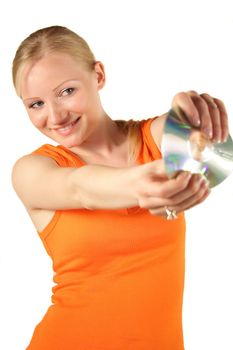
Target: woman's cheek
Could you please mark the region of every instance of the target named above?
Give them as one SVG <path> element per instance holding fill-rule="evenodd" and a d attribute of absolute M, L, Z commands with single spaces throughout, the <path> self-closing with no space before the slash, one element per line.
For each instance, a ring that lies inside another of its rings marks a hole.
<path fill-rule="evenodd" d="M 29 115 L 31 121 L 34 126 L 39 129 L 45 128 L 47 124 L 46 123 L 46 118 L 42 116 L 31 116 Z"/>
<path fill-rule="evenodd" d="M 66 107 L 69 112 L 81 112 L 81 113 L 85 111 L 86 102 L 86 98 L 81 96 L 80 95 L 78 99 L 69 100 L 71 101 L 67 102 Z"/>

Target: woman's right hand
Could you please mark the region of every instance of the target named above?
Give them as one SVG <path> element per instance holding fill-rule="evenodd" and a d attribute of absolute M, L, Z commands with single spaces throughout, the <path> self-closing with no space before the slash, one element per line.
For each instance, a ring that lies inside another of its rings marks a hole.
<path fill-rule="evenodd" d="M 177 214 L 186 210 L 204 201 L 210 193 L 207 180 L 200 174 L 193 174 L 184 171 L 179 173 L 176 177 L 169 179 L 165 173 L 163 160 L 157 160 L 150 163 L 145 164 L 140 167 L 141 169 L 140 180 L 135 184 L 138 202 L 140 207 L 148 209 L 152 215 L 166 216 L 166 206 L 170 210 L 174 210 Z"/>

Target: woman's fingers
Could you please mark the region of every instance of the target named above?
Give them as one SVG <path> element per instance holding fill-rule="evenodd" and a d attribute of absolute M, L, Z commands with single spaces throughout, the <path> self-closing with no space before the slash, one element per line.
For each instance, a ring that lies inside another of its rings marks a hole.
<path fill-rule="evenodd" d="M 167 216 L 166 210 L 166 206 L 169 210 L 173 210 L 178 214 L 187 210 L 202 202 L 207 198 L 210 193 L 210 189 L 205 185 L 207 184 L 202 183 L 199 188 L 197 192 L 182 202 L 176 205 L 169 204 L 161 206 L 161 207 L 150 208 L 149 211 L 152 215 L 157 215 L 165 217 Z"/>
<path fill-rule="evenodd" d="M 183 211 L 189 209 L 195 205 L 199 204 L 203 201 L 207 194 L 209 194 L 210 190 L 208 184 L 208 183 L 205 178 L 201 177 L 200 179 L 200 175 L 194 175 L 190 182 L 190 183 L 186 191 L 180 195 L 180 198 L 175 198 L 176 203 L 175 207 L 178 212 Z"/>
<path fill-rule="evenodd" d="M 203 185 L 202 185 L 199 191 L 195 197 L 196 198 L 193 198 L 189 199 L 184 202 L 180 204 L 178 210 L 181 211 L 187 210 L 201 203 L 208 197 L 210 193 L 210 189 L 207 186 Z M 184 208 L 186 209 L 181 209 Z"/>
<path fill-rule="evenodd" d="M 200 126 L 201 131 L 202 131 L 214 142 L 222 142 L 226 141 L 229 133 L 228 126 L 228 118 L 227 114 L 226 109 L 223 102 L 218 99 L 213 97 L 206 93 L 199 94 L 195 91 L 191 90 L 187 92 L 182 92 L 175 95 L 172 102 L 173 109 L 178 107 L 182 109 L 191 125 L 196 127 Z"/>
<path fill-rule="evenodd" d="M 201 122 L 199 114 L 194 102 L 189 93 L 181 92 L 177 94 L 176 94 L 173 99 L 172 102 L 172 108 L 174 108 L 179 107 L 185 114 L 187 118 L 192 125 L 196 127 L 199 127 Z"/>
<path fill-rule="evenodd" d="M 221 141 L 223 142 L 227 141 L 228 136 L 229 132 L 228 119 L 227 112 L 224 103 L 220 100 L 216 98 L 214 98 L 214 101 L 218 107 L 218 108 L 220 115 L 221 133 Z"/>
<path fill-rule="evenodd" d="M 218 109 L 216 105 L 212 100 L 209 94 L 207 99 L 207 94 L 200 95 L 195 92 L 191 91 L 189 92 L 188 92 L 194 103 L 198 113 L 200 121 L 200 129 L 211 139 L 213 136 L 213 115 L 214 113 L 217 117 L 219 114 Z M 205 98 L 202 96 L 205 95 Z M 219 125 L 220 127 L 220 122 Z"/>
<path fill-rule="evenodd" d="M 148 209 L 152 213 L 159 215 L 164 214 L 164 209 L 166 206 L 170 208 L 175 209 L 177 212 L 186 210 L 192 206 L 201 202 L 203 196 L 209 191 L 207 182 L 203 176 L 199 174 L 192 174 L 184 172 L 177 176 L 177 178 L 168 180 L 164 180 L 163 182 L 159 182 L 153 183 L 150 194 L 140 196 L 139 201 L 139 205 L 144 208 Z M 157 191 L 153 191 L 153 187 L 155 187 Z"/>
<path fill-rule="evenodd" d="M 165 199 L 167 199 L 175 195 L 185 189 L 192 175 L 188 172 L 182 172 L 175 178 L 169 179 L 162 177 L 158 178 L 157 174 L 150 176 L 148 180 L 143 184 L 143 188 L 140 192 L 142 196 L 142 200 L 146 200 L 148 197 L 148 201 L 151 198 L 160 198 L 160 200 Z"/>
<path fill-rule="evenodd" d="M 192 201 L 196 201 L 196 200 L 199 195 L 199 193 L 200 189 L 204 188 L 208 188 L 208 183 L 206 179 L 203 175 L 197 174 L 193 174 L 188 184 L 188 185 L 185 189 L 174 196 L 170 198 L 169 197 L 170 203 L 167 204 L 170 205 L 174 205 L 178 207 L 178 205 L 180 210 L 184 207 L 184 203 L 187 203 L 187 200 Z M 196 196 L 195 198 L 193 197 Z"/>

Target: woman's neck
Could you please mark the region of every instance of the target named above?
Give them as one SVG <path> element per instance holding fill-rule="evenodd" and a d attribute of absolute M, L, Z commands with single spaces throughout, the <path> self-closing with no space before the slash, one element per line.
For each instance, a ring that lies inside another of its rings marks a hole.
<path fill-rule="evenodd" d="M 128 159 L 128 139 L 126 134 L 122 130 L 121 131 L 113 119 L 106 115 L 99 124 L 98 127 L 92 135 L 80 146 L 71 148 L 70 150 L 78 155 L 85 160 L 86 159 L 103 159 L 107 160 L 112 157 L 116 156 L 126 158 Z"/>

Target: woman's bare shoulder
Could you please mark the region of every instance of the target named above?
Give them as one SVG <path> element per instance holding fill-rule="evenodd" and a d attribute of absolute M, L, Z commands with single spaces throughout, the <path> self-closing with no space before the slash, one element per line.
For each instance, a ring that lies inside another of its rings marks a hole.
<path fill-rule="evenodd" d="M 156 118 L 155 118 L 151 124 L 151 133 L 153 138 L 159 149 L 161 148 L 161 143 L 164 126 L 164 125 L 166 118 L 167 114 L 164 114 L 160 116 Z"/>

